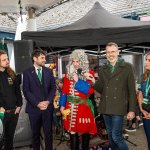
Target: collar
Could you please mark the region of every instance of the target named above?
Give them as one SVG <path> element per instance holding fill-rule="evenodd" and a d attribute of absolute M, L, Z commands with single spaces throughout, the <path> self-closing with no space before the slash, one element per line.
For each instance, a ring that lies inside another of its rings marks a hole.
<path fill-rule="evenodd" d="M 124 59 L 118 58 L 116 63 L 113 67 L 118 66 L 123 67 L 125 66 L 125 62 Z M 107 59 L 107 61 L 104 65 L 104 67 L 105 69 L 109 67 L 112 67 L 112 65 L 111 65 L 109 61 Z"/>
<path fill-rule="evenodd" d="M 42 67 L 38 67 L 34 65 L 34 67 L 37 73 L 38 70 L 36 70 L 40 68 L 41 70 L 40 71 L 42 74 Z"/>
<path fill-rule="evenodd" d="M 34 65 L 32 66 L 34 66 L 36 70 L 40 68 L 41 70 L 42 68 L 43 67 L 38 67 Z"/>

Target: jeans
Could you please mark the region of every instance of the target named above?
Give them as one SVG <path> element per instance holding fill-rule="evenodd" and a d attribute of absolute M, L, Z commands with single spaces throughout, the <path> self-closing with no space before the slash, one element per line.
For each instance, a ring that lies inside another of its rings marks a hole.
<path fill-rule="evenodd" d="M 123 124 L 124 116 L 120 115 L 108 115 L 104 114 L 103 116 L 105 123 L 108 134 L 109 141 L 111 149 L 114 150 L 128 150 L 128 147 L 124 140 L 122 133 L 123 128 Z"/>
<path fill-rule="evenodd" d="M 145 132 L 147 138 L 148 146 L 148 150 L 150 150 L 150 120 L 148 119 L 144 119 L 143 117 L 143 124 Z"/>

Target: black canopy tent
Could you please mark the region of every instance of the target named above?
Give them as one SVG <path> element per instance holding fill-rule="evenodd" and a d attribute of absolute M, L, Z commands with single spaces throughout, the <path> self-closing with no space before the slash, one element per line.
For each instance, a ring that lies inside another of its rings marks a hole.
<path fill-rule="evenodd" d="M 82 18 L 70 25 L 53 30 L 47 31 L 33 32 L 29 32 L 27 31 L 22 33 L 22 40 L 27 40 L 29 39 L 34 41 L 36 45 L 36 46 L 43 47 L 62 47 L 81 46 L 102 45 L 104 45 L 109 42 L 113 41 L 119 44 L 135 43 L 150 42 L 150 23 L 148 22 L 142 22 L 134 20 L 131 20 L 119 17 L 112 14 L 111 14 L 107 11 L 97 2 L 96 2 L 92 9 Z"/>

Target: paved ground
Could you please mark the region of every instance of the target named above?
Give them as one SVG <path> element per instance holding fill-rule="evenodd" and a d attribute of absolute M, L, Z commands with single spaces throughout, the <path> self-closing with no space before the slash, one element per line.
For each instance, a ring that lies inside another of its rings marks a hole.
<path fill-rule="evenodd" d="M 136 144 L 137 144 L 137 146 L 133 146 L 135 145 L 129 143 L 128 141 L 127 143 L 128 145 L 130 150 L 148 150 L 147 145 L 146 139 L 143 127 L 143 126 L 139 128 L 139 130 L 138 128 L 136 132 L 130 132 L 129 135 L 129 139 L 128 140 Z"/>
<path fill-rule="evenodd" d="M 143 128 L 143 126 L 142 126 L 135 132 L 129 133 L 128 132 L 129 136 L 128 140 L 132 142 L 138 146 L 135 146 L 129 142 L 127 140 L 126 143 L 128 144 L 129 148 L 129 150 L 147 150 L 147 146 L 146 139 Z M 60 141 L 61 140 L 56 140 L 54 137 L 54 148 L 57 148 L 55 147 L 57 146 L 57 147 L 58 148 L 54 150 L 69 150 L 69 147 L 68 147 L 66 142 L 62 142 L 59 146 L 56 145 L 58 145 L 58 144 Z M 20 148 L 15 149 L 17 150 L 32 150 L 32 148 L 27 147 L 24 147 Z"/>

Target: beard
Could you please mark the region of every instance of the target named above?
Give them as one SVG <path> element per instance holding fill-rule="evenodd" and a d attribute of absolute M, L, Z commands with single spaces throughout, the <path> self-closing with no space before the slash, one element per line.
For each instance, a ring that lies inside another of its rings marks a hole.
<path fill-rule="evenodd" d="M 0 67 L 5 69 L 8 68 L 9 68 L 9 64 L 5 64 L 7 65 L 0 66 Z"/>
<path fill-rule="evenodd" d="M 42 62 L 37 65 L 41 67 L 45 66 L 45 64 L 46 63 Z"/>

